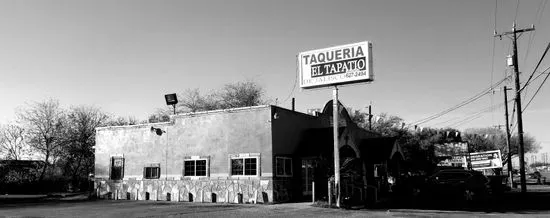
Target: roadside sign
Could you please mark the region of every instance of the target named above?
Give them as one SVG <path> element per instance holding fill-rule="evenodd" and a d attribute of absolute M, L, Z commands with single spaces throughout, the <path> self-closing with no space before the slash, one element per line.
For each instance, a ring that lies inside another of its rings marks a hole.
<path fill-rule="evenodd" d="M 356 43 L 308 51 L 299 53 L 298 58 L 298 71 L 300 78 L 300 87 L 304 89 L 353 83 L 365 82 L 374 80 L 372 61 L 372 44 L 368 41 Z"/>
<path fill-rule="evenodd" d="M 502 168 L 502 162 L 500 150 L 495 150 L 491 151 L 479 152 L 471 153 L 469 154 L 469 158 L 471 162 L 472 168 L 472 169 L 476 170 L 489 169 L 498 168 Z"/>

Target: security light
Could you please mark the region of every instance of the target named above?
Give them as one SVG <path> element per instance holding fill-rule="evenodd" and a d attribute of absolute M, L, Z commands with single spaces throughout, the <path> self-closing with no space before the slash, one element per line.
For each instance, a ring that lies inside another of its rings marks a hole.
<path fill-rule="evenodd" d="M 167 105 L 171 105 L 173 106 L 174 114 L 176 114 L 176 105 L 178 102 L 176 93 L 172 93 L 174 94 L 166 94 L 165 97 L 166 103 Z"/>
<path fill-rule="evenodd" d="M 178 103 L 177 96 L 174 92 L 173 94 L 167 94 L 166 93 L 165 98 L 167 105 L 174 105 Z"/>
<path fill-rule="evenodd" d="M 151 132 L 155 132 L 158 136 L 160 136 L 164 133 L 166 132 L 160 128 L 151 127 Z"/>

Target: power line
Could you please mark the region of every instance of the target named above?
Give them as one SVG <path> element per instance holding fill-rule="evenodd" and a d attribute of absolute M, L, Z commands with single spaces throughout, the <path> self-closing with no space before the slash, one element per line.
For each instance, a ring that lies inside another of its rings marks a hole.
<path fill-rule="evenodd" d="M 451 124 L 447 125 L 447 127 L 453 127 L 451 128 L 457 127 L 461 125 L 474 120 L 484 115 L 483 114 L 483 113 L 495 111 L 493 110 L 504 105 L 504 103 L 501 103 L 501 104 L 493 106 L 483 109 L 480 111 L 473 113 L 462 119 L 458 121 Z"/>
<path fill-rule="evenodd" d="M 537 8 L 537 10 L 535 16 L 535 25 L 539 25 L 542 18 L 547 1 L 548 0 L 541 0 Z M 523 64 L 526 64 L 526 61 L 529 55 L 530 49 L 532 44 L 535 40 L 536 34 L 537 33 L 536 31 L 530 34 L 530 35 L 528 44 L 526 54 L 524 57 Z M 527 91 L 524 92 L 524 97 L 528 96 L 527 95 Z M 540 63 L 540 60 L 539 63 L 533 72 L 533 73 L 537 70 L 536 69 Z M 531 74 L 531 78 L 533 74 Z M 546 53 L 546 52 L 547 51 L 543 52 Z"/>
<path fill-rule="evenodd" d="M 493 36 L 492 48 L 491 75 L 491 79 L 490 84 L 493 84 L 494 76 L 495 55 L 495 46 L 496 40 Z M 494 19 L 494 30 L 496 33 L 497 19 L 498 1 L 499 0 L 495 0 Z M 493 106 L 494 104 L 494 95 L 491 95 L 491 100 L 490 105 Z M 494 112 L 492 115 L 492 121 L 494 125 Z"/>
<path fill-rule="evenodd" d="M 432 124 L 432 126 L 436 126 L 446 123 L 456 120 L 460 118 L 463 118 L 461 117 L 454 117 L 454 118 L 441 122 L 434 124 Z"/>
<path fill-rule="evenodd" d="M 540 23 L 540 21 L 544 12 L 544 9 L 547 2 L 547 0 L 541 0 L 537 8 L 537 10 L 535 16 L 535 25 L 537 25 L 537 27 Z M 536 32 L 534 32 L 530 35 L 527 50 L 523 61 L 524 65 L 529 54 L 530 49 L 533 41 L 534 41 L 536 36 Z"/>
<path fill-rule="evenodd" d="M 547 75 L 543 81 L 539 86 L 535 93 L 531 98 L 529 101 L 523 109 L 524 112 L 525 110 L 536 96 L 541 89 L 544 84 L 550 75 L 550 73 L 548 74 Z M 543 72 L 547 71 L 546 70 L 550 69 L 550 67 L 548 68 L 544 71 Z"/>
<path fill-rule="evenodd" d="M 502 83 L 507 80 L 507 77 L 503 79 L 494 84 L 488 88 L 485 89 L 479 93 L 465 100 L 458 104 L 447 109 L 443 111 L 425 118 L 416 121 L 411 124 L 412 125 L 417 125 L 431 121 L 453 111 L 462 107 L 479 99 L 485 95 L 491 93 L 492 88 L 493 89 Z"/>
<path fill-rule="evenodd" d="M 516 8 L 515 12 L 514 23 L 517 23 L 517 19 L 519 8 L 519 0 L 517 0 Z"/>
<path fill-rule="evenodd" d="M 520 92 L 524 90 L 527 86 L 534 75 L 536 71 L 542 62 L 545 57 L 545 56 L 550 48 L 550 44 L 549 42 L 539 61 L 533 71 L 528 79 L 525 83 L 524 85 L 520 90 Z"/>
<path fill-rule="evenodd" d="M 449 125 L 446 127 L 451 127 L 455 128 L 466 123 L 474 120 L 482 116 L 483 116 L 483 114 L 487 112 L 491 112 L 505 105 L 503 104 L 505 103 L 502 103 L 486 108 L 474 113 L 459 121 Z M 514 101 L 512 100 L 510 100 L 506 103 Z"/>
<path fill-rule="evenodd" d="M 281 104 L 287 103 L 286 102 L 291 96 L 294 92 L 295 90 L 298 78 L 298 73 L 296 73 L 295 80 L 294 79 L 294 84 L 292 89 L 288 96 L 283 100 Z M 298 71 L 298 58 L 296 58 L 296 72 Z"/>

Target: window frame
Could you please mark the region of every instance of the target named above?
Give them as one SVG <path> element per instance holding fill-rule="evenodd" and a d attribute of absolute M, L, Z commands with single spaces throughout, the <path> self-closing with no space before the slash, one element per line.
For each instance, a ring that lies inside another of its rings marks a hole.
<path fill-rule="evenodd" d="M 154 163 L 156 164 L 151 164 L 144 166 L 143 171 L 143 179 L 160 179 L 161 175 L 161 170 L 160 163 Z M 157 176 L 155 177 L 147 177 L 147 170 L 148 168 L 157 169 Z"/>
<path fill-rule="evenodd" d="M 279 177 L 292 177 L 294 169 L 292 168 L 294 167 L 293 162 L 293 158 L 289 156 L 276 156 L 275 159 L 275 175 Z M 279 164 L 278 164 L 280 160 L 282 160 L 283 166 L 282 164 L 283 174 L 279 174 L 279 169 L 278 171 Z M 285 161 L 290 160 L 290 173 L 286 172 L 287 167 L 286 166 L 287 162 Z"/>
<path fill-rule="evenodd" d="M 194 178 L 209 177 L 210 175 L 210 157 L 208 156 L 187 156 L 189 157 L 184 157 L 183 164 L 182 176 L 185 178 Z M 197 161 L 205 161 L 205 165 L 206 171 L 204 176 L 197 176 Z M 196 175 L 185 175 L 186 172 L 185 163 L 189 161 L 193 161 L 195 162 L 194 167 L 194 174 Z"/>
<path fill-rule="evenodd" d="M 246 154 L 229 155 L 229 175 L 232 177 L 260 177 L 261 175 L 261 158 L 259 153 L 244 153 Z M 253 175 L 245 175 L 246 173 L 246 159 L 255 159 L 256 161 L 255 174 Z M 233 174 L 233 163 L 232 165 L 233 160 L 238 160 L 236 159 L 241 159 L 243 163 L 242 174 Z"/>

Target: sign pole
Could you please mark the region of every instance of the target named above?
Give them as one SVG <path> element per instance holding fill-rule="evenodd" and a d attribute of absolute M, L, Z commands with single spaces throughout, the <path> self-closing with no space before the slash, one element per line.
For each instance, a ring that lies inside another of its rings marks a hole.
<path fill-rule="evenodd" d="M 334 85 L 333 96 L 333 129 L 334 151 L 334 176 L 336 195 L 336 207 L 340 207 L 340 163 L 339 152 L 338 129 L 338 119 L 339 115 L 338 102 L 338 87 Z"/>

